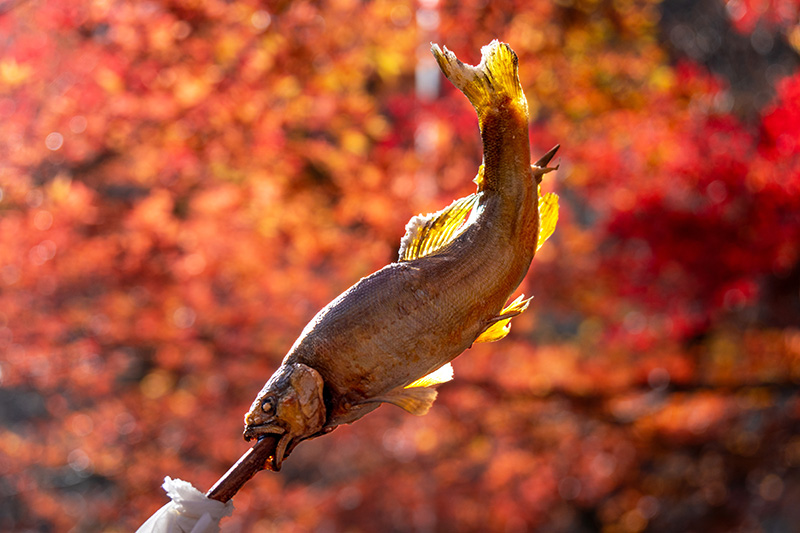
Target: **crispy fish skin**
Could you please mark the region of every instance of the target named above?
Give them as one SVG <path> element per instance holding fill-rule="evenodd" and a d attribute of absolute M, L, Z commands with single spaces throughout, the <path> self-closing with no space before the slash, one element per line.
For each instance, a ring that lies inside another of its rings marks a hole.
<path fill-rule="evenodd" d="M 438 371 L 475 342 L 498 340 L 508 332 L 509 320 L 526 309 L 528 300 L 505 303 L 522 281 L 539 246 L 554 228 L 557 211 L 556 195 L 539 196 L 539 182 L 555 149 L 532 167 L 530 160 L 527 103 L 517 76 L 517 57 L 508 45 L 495 41 L 482 49 L 482 62 L 475 67 L 461 63 L 452 53 L 435 45 L 431 49 L 445 75 L 467 96 L 477 111 L 484 149 L 484 162 L 476 179 L 478 191 L 437 213 L 411 218 L 401 246 L 400 259 L 356 283 L 319 312 L 304 329 L 279 368 L 259 394 L 245 418 L 245 439 L 268 433 L 283 435 L 271 467 L 277 471 L 284 456 L 300 441 L 329 431 L 338 425 L 354 421 L 384 402 L 393 403 L 415 414 L 425 414 L 436 397 L 434 386 L 451 378 L 452 373 Z M 545 206 L 547 230 L 540 235 L 539 205 Z"/>

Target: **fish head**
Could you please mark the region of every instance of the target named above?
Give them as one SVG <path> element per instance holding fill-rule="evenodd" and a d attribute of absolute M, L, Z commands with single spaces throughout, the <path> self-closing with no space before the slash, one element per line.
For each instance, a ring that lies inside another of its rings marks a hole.
<path fill-rule="evenodd" d="M 279 436 L 277 447 L 272 458 L 271 469 L 278 472 L 285 457 L 297 443 L 318 433 L 323 429 L 326 417 L 326 411 L 323 398 L 324 381 L 317 371 L 306 365 L 299 363 L 283 364 L 269 380 L 258 395 L 244 419 L 245 425 L 244 435 L 245 441 L 271 434 Z"/>

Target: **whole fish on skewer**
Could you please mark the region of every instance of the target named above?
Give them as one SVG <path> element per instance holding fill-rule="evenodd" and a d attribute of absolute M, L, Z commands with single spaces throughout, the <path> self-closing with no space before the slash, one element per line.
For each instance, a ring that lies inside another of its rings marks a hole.
<path fill-rule="evenodd" d="M 521 297 L 506 303 L 525 276 L 536 251 L 554 230 L 558 213 L 557 195 L 540 195 L 539 185 L 558 146 L 531 166 L 528 132 L 528 106 L 518 78 L 518 58 L 509 45 L 495 41 L 482 48 L 482 60 L 478 66 L 465 65 L 451 51 L 432 45 L 432 51 L 444 75 L 467 96 L 477 112 L 483 145 L 483 162 L 476 177 L 477 191 L 436 213 L 412 217 L 400 245 L 399 260 L 360 280 L 320 311 L 304 329 L 277 370 L 262 389 L 246 415 L 244 437 L 248 440 L 270 434 L 280 436 L 269 467 L 277 471 L 286 455 L 302 440 L 324 434 L 341 424 L 353 422 L 384 403 L 391 403 L 417 415 L 426 414 L 437 396 L 435 386 L 452 379 L 451 360 L 475 343 L 500 340 L 508 333 L 511 319 L 526 310 L 529 300 Z"/>

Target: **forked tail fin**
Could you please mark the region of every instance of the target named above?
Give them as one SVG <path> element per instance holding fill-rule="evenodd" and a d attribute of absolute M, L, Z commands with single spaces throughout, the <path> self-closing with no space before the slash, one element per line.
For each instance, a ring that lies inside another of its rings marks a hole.
<path fill-rule="evenodd" d="M 431 50 L 445 76 L 459 89 L 465 94 L 475 108 L 480 118 L 490 109 L 509 101 L 518 106 L 527 120 L 528 114 L 527 102 L 518 77 L 518 59 L 514 51 L 507 44 L 494 40 L 481 49 L 482 57 L 481 62 L 476 66 L 464 64 L 445 46 L 443 51 L 437 44 L 432 44 Z"/>

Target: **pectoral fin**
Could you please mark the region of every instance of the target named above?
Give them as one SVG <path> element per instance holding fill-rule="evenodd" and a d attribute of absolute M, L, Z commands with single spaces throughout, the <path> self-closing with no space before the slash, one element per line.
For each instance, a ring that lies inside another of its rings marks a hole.
<path fill-rule="evenodd" d="M 438 394 L 435 389 L 428 387 L 415 387 L 413 388 L 402 388 L 396 389 L 384 396 L 369 400 L 369 402 L 379 402 L 390 403 L 399 407 L 412 414 L 419 416 L 426 414 L 429 410 L 434 402 Z"/>
<path fill-rule="evenodd" d="M 558 204 L 558 196 L 553 193 L 549 193 L 539 198 L 539 212 L 540 224 L 538 241 L 536 250 L 538 250 L 553 233 L 555 229 L 558 218 L 559 205 Z"/>
<path fill-rule="evenodd" d="M 420 416 L 427 413 L 436 399 L 438 392 L 433 388 L 437 385 L 450 381 L 453 377 L 452 365 L 448 363 L 435 371 L 404 387 L 395 389 L 383 396 L 369 400 L 369 402 L 379 402 L 390 403 L 399 407 L 414 415 Z"/>
<path fill-rule="evenodd" d="M 448 362 L 437 370 L 413 382 L 405 387 L 405 389 L 420 387 L 429 387 L 441 384 L 449 381 L 453 379 L 453 366 Z"/>
<path fill-rule="evenodd" d="M 472 180 L 477 186 L 479 191 L 483 190 L 484 184 L 484 164 L 480 164 L 476 177 Z"/>
<path fill-rule="evenodd" d="M 521 295 L 505 307 L 499 315 L 490 320 L 486 329 L 476 338 L 475 343 L 482 342 L 493 342 L 503 338 L 510 332 L 510 319 L 522 313 L 528 306 L 531 298 L 523 299 L 525 295 Z"/>
<path fill-rule="evenodd" d="M 430 255 L 443 248 L 460 234 L 464 223 L 472 209 L 478 204 L 478 194 L 472 194 L 468 196 L 455 201 L 448 207 L 438 212 L 426 215 L 418 215 L 412 218 L 406 226 L 406 233 L 402 239 L 399 254 L 399 261 L 408 261 Z"/>

